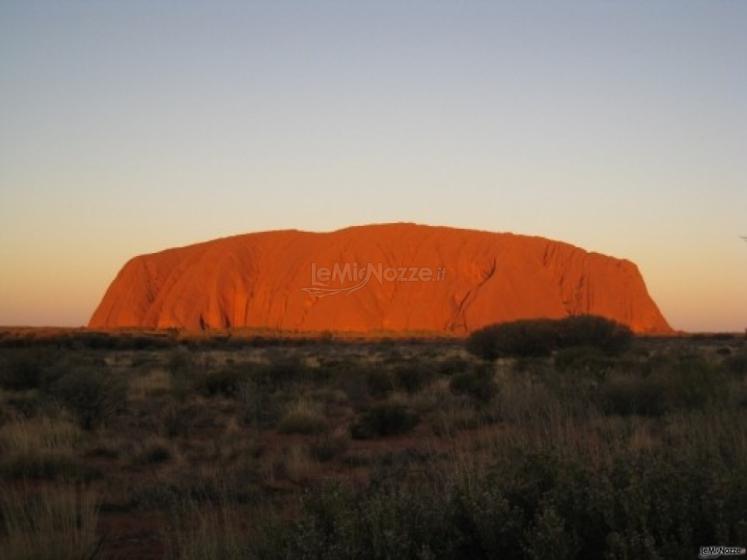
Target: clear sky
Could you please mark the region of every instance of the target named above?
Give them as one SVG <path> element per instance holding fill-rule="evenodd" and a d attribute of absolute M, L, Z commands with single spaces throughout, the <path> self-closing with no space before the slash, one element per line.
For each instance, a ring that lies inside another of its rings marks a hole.
<path fill-rule="evenodd" d="M 659 307 L 675 328 L 690 330 L 741 330 L 747 327 L 747 243 L 738 236 L 747 234 L 747 2 L 738 0 L 553 2 L 385 1 L 294 2 L 0 1 L 0 324 L 84 325 L 118 268 L 132 255 L 227 235 L 277 228 L 328 230 L 355 224 L 404 221 L 541 235 L 637 262 Z"/>

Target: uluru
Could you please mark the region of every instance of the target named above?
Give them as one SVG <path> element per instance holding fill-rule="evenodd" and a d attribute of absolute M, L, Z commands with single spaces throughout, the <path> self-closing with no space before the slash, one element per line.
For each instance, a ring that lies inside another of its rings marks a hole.
<path fill-rule="evenodd" d="M 379 334 L 390 333 L 429 333 L 437 335 L 463 335 L 488 324 L 528 318 L 557 318 L 578 314 L 594 314 L 617 320 L 638 333 L 668 333 L 672 330 L 650 295 L 635 263 L 588 251 L 566 243 L 533 236 L 398 223 L 351 227 L 322 233 L 288 230 L 244 234 L 138 256 L 128 261 L 116 276 L 89 321 L 90 329 L 136 328 L 174 328 L 190 330 L 238 328 L 265 328 L 283 331 Z"/>

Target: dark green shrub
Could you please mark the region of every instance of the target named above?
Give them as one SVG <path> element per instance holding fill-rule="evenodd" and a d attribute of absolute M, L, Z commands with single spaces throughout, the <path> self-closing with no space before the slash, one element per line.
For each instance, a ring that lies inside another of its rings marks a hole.
<path fill-rule="evenodd" d="M 544 357 L 559 349 L 580 346 L 593 347 L 610 354 L 619 353 L 627 349 L 632 342 L 632 332 L 629 328 L 614 321 L 602 317 L 587 315 L 580 315 L 557 319 L 539 319 L 523 320 L 487 326 L 474 332 L 467 338 L 466 347 L 469 352 L 483 359 L 490 360 L 505 356 L 512 357 Z"/>
<path fill-rule="evenodd" d="M 323 462 L 328 462 L 345 453 L 350 445 L 349 436 L 346 434 L 324 434 L 314 440 L 310 448 L 311 455 L 318 461 Z"/>
<path fill-rule="evenodd" d="M 730 356 L 724 360 L 724 366 L 726 371 L 740 378 L 744 378 L 747 373 L 747 351 L 743 350 Z"/>
<path fill-rule="evenodd" d="M 288 354 L 287 351 L 283 353 L 271 352 L 269 358 L 269 363 L 263 366 L 255 367 L 251 370 L 251 377 L 256 384 L 276 389 L 286 388 L 310 379 L 312 374 L 309 367 L 306 365 L 301 357 L 295 354 Z"/>
<path fill-rule="evenodd" d="M 220 417 L 216 412 L 211 404 L 193 400 L 189 402 L 179 402 L 165 403 L 158 418 L 154 418 L 153 432 L 157 430 L 162 435 L 169 438 L 182 437 L 188 437 L 196 432 L 211 431 L 221 426 Z"/>
<path fill-rule="evenodd" d="M 743 504 L 747 496 L 747 478 L 741 470 L 725 468 L 718 453 L 702 456 L 697 470 L 692 468 L 692 458 L 664 450 L 640 454 L 620 450 L 609 461 L 591 462 L 581 456 L 569 456 L 566 450 L 535 452 L 511 446 L 488 472 L 470 472 L 444 480 L 427 469 L 420 478 L 405 477 L 397 468 L 393 477 L 379 477 L 369 487 L 355 488 L 327 484 L 306 493 L 298 517 L 265 526 L 253 542 L 254 557 L 270 559 L 303 558 L 378 560 L 385 558 L 412 558 L 482 560 L 494 559 L 519 560 L 546 558 L 605 558 L 619 560 L 626 558 L 688 558 L 702 542 L 743 541 L 746 535 Z"/>
<path fill-rule="evenodd" d="M 60 353 L 50 348 L 44 347 L 33 347 L 31 348 L 18 348 L 5 350 L 0 361 L 0 388 L 20 391 L 38 388 L 46 381 L 46 372 L 60 361 Z"/>
<path fill-rule="evenodd" d="M 433 380 L 434 376 L 433 370 L 425 364 L 417 362 L 409 362 L 394 368 L 393 373 L 396 384 L 399 388 L 403 389 L 408 393 L 413 394 L 419 392 Z"/>
<path fill-rule="evenodd" d="M 500 356 L 499 349 L 495 341 L 497 335 L 497 325 L 491 325 L 472 332 L 467 338 L 465 342 L 465 347 L 468 352 L 475 356 L 484 360 L 495 360 Z"/>
<path fill-rule="evenodd" d="M 396 403 L 380 403 L 373 406 L 361 414 L 351 428 L 352 436 L 357 439 L 365 439 L 403 434 L 414 428 L 418 422 L 417 414 L 406 406 Z"/>
<path fill-rule="evenodd" d="M 172 459 L 172 453 L 170 449 L 164 445 L 158 443 L 154 443 L 145 448 L 141 454 L 136 458 L 136 463 L 144 465 L 147 464 L 160 464 L 168 461 Z"/>
<path fill-rule="evenodd" d="M 52 394 L 58 401 L 75 415 L 83 429 L 90 430 L 105 422 L 126 406 L 127 385 L 120 379 L 104 374 L 99 371 L 87 368 L 80 368 L 67 373 L 57 380 L 52 388 Z"/>
<path fill-rule="evenodd" d="M 217 371 L 208 373 L 198 378 L 195 382 L 194 389 L 204 396 L 211 397 L 222 395 L 228 397 L 235 397 L 238 393 L 243 383 L 245 383 L 249 376 L 248 372 L 243 369 L 232 367 L 228 367 Z"/>
<path fill-rule="evenodd" d="M 344 393 L 346 397 L 355 408 L 359 409 L 367 404 L 370 399 L 369 388 L 364 374 L 356 373 L 349 373 L 351 374 L 341 376 L 338 380 L 335 386 Z"/>
<path fill-rule="evenodd" d="M 466 341 L 466 347 L 469 352 L 483 359 L 491 360 L 504 356 L 526 357 L 531 356 L 548 356 L 556 346 L 555 342 L 557 337 L 556 328 L 556 322 L 551 320 L 535 319 L 537 320 L 524 320 L 487 326 L 472 333 Z"/>
<path fill-rule="evenodd" d="M 524 542 L 524 549 L 529 559 L 534 560 L 544 560 L 550 558 L 557 560 L 570 560 L 576 558 L 579 546 L 577 542 L 577 536 L 569 531 L 564 518 L 552 505 L 543 507 L 536 517 L 535 521 L 525 533 Z"/>
<path fill-rule="evenodd" d="M 716 401 L 723 393 L 725 389 L 725 381 L 718 369 L 714 367 L 704 358 L 698 355 L 684 355 L 674 361 L 667 370 L 663 371 L 660 375 L 667 383 L 668 387 L 667 395 L 672 408 L 685 408 L 690 409 L 701 408 L 710 402 Z"/>
<path fill-rule="evenodd" d="M 371 369 L 365 373 L 366 385 L 368 392 L 372 397 L 377 398 L 385 397 L 394 390 L 394 380 L 393 375 L 389 371 L 382 369 Z"/>
<path fill-rule="evenodd" d="M 657 353 L 635 363 L 628 369 L 636 371 L 645 377 L 655 374 L 655 373 L 665 371 L 673 365 L 673 357 L 667 354 Z"/>
<path fill-rule="evenodd" d="M 494 398 L 498 392 L 498 387 L 494 379 L 494 372 L 490 365 L 474 367 L 468 371 L 452 375 L 449 385 L 452 392 L 461 395 L 466 395 L 480 402 L 488 402 Z"/>
<path fill-rule="evenodd" d="M 558 339 L 557 348 L 566 348 L 578 346 L 583 346 L 596 348 L 608 354 L 618 354 L 628 349 L 632 342 L 633 336 L 632 332 L 628 327 L 617 322 L 603 317 L 590 315 L 578 315 L 565 318 L 558 321 L 557 326 Z"/>
<path fill-rule="evenodd" d="M 166 367 L 172 375 L 182 375 L 194 368 L 194 357 L 192 352 L 185 347 L 178 347 L 171 351 L 166 360 Z"/>
<path fill-rule="evenodd" d="M 174 395 L 180 400 L 184 400 L 193 394 L 199 382 L 197 380 L 199 372 L 196 366 L 194 353 L 187 346 L 179 346 L 168 352 L 165 362 L 166 369 L 170 373 L 172 380 L 172 390 Z"/>
<path fill-rule="evenodd" d="M 8 408 L 3 412 L 13 413 L 9 415 L 17 415 L 21 417 L 30 418 L 37 415 L 47 403 L 43 396 L 38 391 L 29 391 L 7 396 L 4 401 Z M 2 414 L 0 414 L 0 424 L 2 421 Z"/>
<path fill-rule="evenodd" d="M 652 377 L 644 378 L 633 375 L 620 375 L 606 381 L 600 389 L 600 406 L 606 414 L 651 416 L 655 417 L 663 415 L 668 406 L 667 393 L 667 386 L 660 380 Z"/>
<path fill-rule="evenodd" d="M 601 397 L 602 407 L 605 412 L 624 415 L 635 414 L 650 416 L 658 416 L 668 411 L 701 409 L 710 403 L 717 402 L 721 397 L 725 397 L 726 385 L 725 380 L 719 370 L 702 357 L 685 355 L 664 361 L 655 369 L 644 376 L 635 374 L 615 376 L 601 387 Z"/>
<path fill-rule="evenodd" d="M 161 422 L 163 435 L 170 438 L 176 437 L 180 437 L 189 435 L 192 429 L 192 421 L 193 419 L 189 405 L 179 405 L 171 404 L 161 409 Z"/>
<path fill-rule="evenodd" d="M 276 425 L 282 413 L 282 407 L 273 394 L 273 388 L 263 384 L 258 384 L 254 378 L 250 376 L 247 382 L 243 383 L 239 392 L 239 397 L 243 407 L 243 421 L 247 424 L 256 428 L 268 428 Z"/>

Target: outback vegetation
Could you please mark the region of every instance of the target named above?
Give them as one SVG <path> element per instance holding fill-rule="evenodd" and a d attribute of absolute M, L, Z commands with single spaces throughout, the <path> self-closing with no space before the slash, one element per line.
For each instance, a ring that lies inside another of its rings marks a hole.
<path fill-rule="evenodd" d="M 0 548 L 3 558 L 276 559 L 481 559 L 656 559 L 696 557 L 699 545 L 747 543 L 747 340 L 736 336 L 635 338 L 624 327 L 590 316 L 558 321 L 535 321 L 488 327 L 466 340 L 386 340 L 378 342 L 219 336 L 192 340 L 171 334 L 68 332 L 43 337 L 7 332 L 0 335 Z"/>

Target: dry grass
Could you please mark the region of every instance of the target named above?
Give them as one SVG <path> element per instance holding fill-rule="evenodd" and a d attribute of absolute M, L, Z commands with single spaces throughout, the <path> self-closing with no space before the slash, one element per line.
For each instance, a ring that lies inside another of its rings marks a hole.
<path fill-rule="evenodd" d="M 311 458 L 308 447 L 299 445 L 293 445 L 286 450 L 283 464 L 284 468 L 285 474 L 290 481 L 297 483 L 303 482 L 310 479 L 314 473 L 318 470 L 318 463 Z"/>
<path fill-rule="evenodd" d="M 137 376 L 131 379 L 129 383 L 129 398 L 134 399 L 144 399 L 169 393 L 172 388 L 172 377 L 166 370 L 160 369 L 154 369 L 143 375 Z"/>
<path fill-rule="evenodd" d="M 166 545 L 166 557 L 170 559 L 189 560 L 238 560 L 246 557 L 247 538 L 245 533 L 237 522 L 235 512 L 223 504 L 216 507 L 209 507 L 186 500 L 170 516 L 172 522 L 164 535 Z"/>
<path fill-rule="evenodd" d="M 320 463 L 313 458 L 308 446 L 301 444 L 291 444 L 269 458 L 269 463 L 265 465 L 264 472 L 265 479 L 272 484 L 277 484 L 284 481 L 288 481 L 298 484 L 311 480 L 320 470 Z"/>
<path fill-rule="evenodd" d="M 632 451 L 645 451 L 655 449 L 658 444 L 657 438 L 655 437 L 651 428 L 647 422 L 639 420 L 633 425 L 632 433 L 629 440 L 629 446 Z"/>
<path fill-rule="evenodd" d="M 101 480 L 103 528 L 108 532 L 101 556 L 127 558 L 154 557 L 163 545 L 169 558 L 248 558 L 262 544 L 262 558 L 304 557 L 298 549 L 288 553 L 281 541 L 262 536 L 263 516 L 248 515 L 260 505 L 280 521 L 315 521 L 304 528 L 324 527 L 298 505 L 320 494 L 326 512 L 357 515 L 356 509 L 336 502 L 348 489 L 366 491 L 381 510 L 376 523 L 403 507 L 406 512 L 391 529 L 408 526 L 408 519 L 432 519 L 415 506 L 445 509 L 456 502 L 440 496 L 454 488 L 465 492 L 477 522 L 490 521 L 484 530 L 493 538 L 496 526 L 521 539 L 547 526 L 546 539 L 555 538 L 558 520 L 544 510 L 541 517 L 502 515 L 497 485 L 526 497 L 521 485 L 561 474 L 559 492 L 573 482 L 560 467 L 573 465 L 591 476 L 572 495 L 583 496 L 583 485 L 594 484 L 596 472 L 611 473 L 611 464 L 650 464 L 654 474 L 680 456 L 696 467 L 709 458 L 714 477 L 712 510 L 732 527 L 744 494 L 741 479 L 732 475 L 747 462 L 747 433 L 744 429 L 747 382 L 742 378 L 723 377 L 725 399 L 693 409 L 676 403 L 656 416 L 640 414 L 636 393 L 618 395 L 637 406 L 608 409 L 604 396 L 620 379 L 643 383 L 648 377 L 638 369 L 637 354 L 625 357 L 607 377 L 593 378 L 555 369 L 553 360 L 497 360 L 492 378 L 498 389 L 489 399 L 481 398 L 481 385 L 454 391 L 453 379 L 483 367 L 455 346 L 318 346 L 184 350 L 185 373 L 177 375 L 164 369 L 172 351 L 69 353 L 71 363 L 106 360 L 105 383 L 117 377 L 128 382 L 128 397 L 104 424 L 98 422 L 83 432 L 55 399 L 54 386 L 0 393 L 0 477 L 3 481 L 0 524 L 0 558 L 85 558 L 55 541 L 85 542 L 83 535 L 66 537 L 51 518 L 77 518 L 77 531 L 85 534 L 83 517 L 90 516 L 80 489 L 75 504 L 63 510 L 64 497 L 27 492 L 25 487 L 69 489 L 85 468 L 98 470 Z M 218 390 L 201 395 L 192 389 L 195 379 L 220 373 L 227 368 L 246 378 L 236 393 Z M 295 357 L 314 370 L 268 377 L 263 366 Z M 324 539 L 293 535 L 313 557 L 332 557 Z M 442 523 L 428 526 L 428 534 L 417 536 L 418 527 L 408 527 L 417 543 L 454 529 L 447 515 Z M 395 380 L 385 392 L 372 391 L 367 374 L 374 368 Z M 403 368 L 425 373 L 426 382 L 410 391 L 397 375 Z M 555 511 L 570 528 L 583 527 L 572 507 Z M 364 419 L 376 428 L 352 438 Z M 419 496 L 418 485 L 433 481 L 433 492 Z M 142 538 L 143 531 L 162 535 L 159 543 Z M 395 541 L 388 532 L 377 534 L 386 543 Z M 643 357 L 641 363 L 657 369 L 656 361 Z M 389 557 L 417 557 L 400 550 Z M 669 507 L 666 497 L 657 499 L 656 506 Z M 701 352 L 687 340 L 680 347 Z M 598 542 L 606 542 L 606 529 L 600 529 Z M 712 352 L 714 368 L 723 359 Z M 524 463 L 538 470 L 522 470 Z M 698 524 L 710 526 L 704 516 Z"/>
<path fill-rule="evenodd" d="M 293 404 L 281 420 L 278 426 L 278 430 L 282 433 L 292 434 L 291 433 L 308 435 L 321 433 L 327 430 L 328 426 L 326 419 L 322 413 L 319 405 L 307 399 L 300 399 Z"/>
<path fill-rule="evenodd" d="M 54 419 L 47 417 L 38 417 L 30 419 L 17 419 L 4 425 L 0 429 L 0 448 L 6 454 L 57 453 L 64 453 L 71 452 L 81 439 L 81 431 L 76 424 L 64 418 Z"/>
<path fill-rule="evenodd" d="M 93 491 L 71 486 L 59 486 L 32 492 L 26 489 L 2 490 L 1 506 L 5 532 L 0 538 L 0 547 L 4 560 L 73 560 L 90 559 L 96 557 L 100 542 L 96 535 L 96 530 L 98 515 L 98 497 Z"/>
<path fill-rule="evenodd" d="M 86 469 L 81 469 L 76 462 L 75 451 L 82 439 L 82 433 L 77 425 L 64 418 L 52 419 L 45 416 L 31 419 L 17 419 L 0 427 L 0 471 L 6 478 L 86 478 Z"/>

